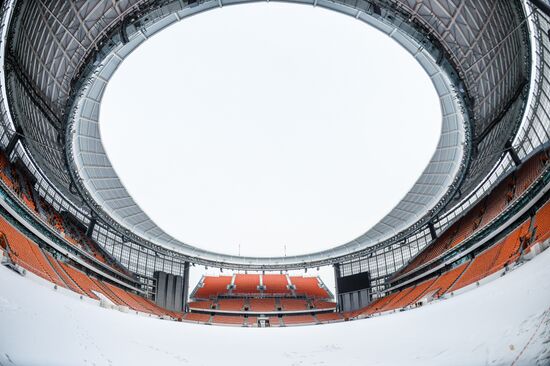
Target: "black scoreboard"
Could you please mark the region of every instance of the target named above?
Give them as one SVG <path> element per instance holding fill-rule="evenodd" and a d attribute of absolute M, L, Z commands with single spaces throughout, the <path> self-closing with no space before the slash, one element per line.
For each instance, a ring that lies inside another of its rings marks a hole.
<path fill-rule="evenodd" d="M 363 272 L 356 274 L 337 278 L 337 285 L 338 293 L 341 294 L 358 291 L 370 288 L 370 276 L 369 272 Z"/>

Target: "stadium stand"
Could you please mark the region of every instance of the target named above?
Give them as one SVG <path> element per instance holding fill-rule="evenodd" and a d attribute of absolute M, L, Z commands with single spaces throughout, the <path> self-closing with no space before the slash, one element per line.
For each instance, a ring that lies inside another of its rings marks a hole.
<path fill-rule="evenodd" d="M 41 250 L 37 244 L 33 242 L 7 222 L 5 218 L 0 217 L 0 233 L 6 246 L 7 254 L 12 262 L 41 277 L 57 285 L 97 300 L 99 293 L 115 305 L 125 305 L 135 310 L 160 316 L 165 315 L 179 317 L 177 313 L 172 313 L 160 308 L 148 300 L 144 298 L 110 284 L 102 282 L 80 271 L 67 263 L 57 260 L 50 254 Z"/>
<path fill-rule="evenodd" d="M 317 277 L 308 277 L 290 276 L 290 281 L 294 288 L 294 292 L 299 296 L 304 296 L 312 298 L 325 299 L 331 298 L 326 289 L 321 287 Z"/>
<path fill-rule="evenodd" d="M 409 264 L 399 271 L 397 275 L 402 275 L 418 268 L 461 244 L 470 236 L 477 231 L 483 228 L 499 215 L 513 200 L 519 198 L 524 191 L 531 185 L 542 172 L 548 163 L 548 150 L 544 150 L 536 154 L 526 161 L 515 171 L 501 181 L 490 193 L 490 194 L 477 204 L 462 217 L 442 233 L 431 245 L 416 256 Z"/>
<path fill-rule="evenodd" d="M 197 288 L 191 296 L 197 299 L 207 299 L 214 298 L 221 295 L 228 293 L 228 288 L 232 281 L 233 276 L 221 276 L 217 277 L 209 276 L 204 276 L 201 282 L 201 287 Z"/>
<path fill-rule="evenodd" d="M 211 322 L 214 324 L 224 324 L 235 325 L 239 325 L 243 326 L 245 323 L 245 319 L 244 317 L 236 316 L 216 315 L 215 314 L 212 318 Z"/>
<path fill-rule="evenodd" d="M 328 322 L 339 321 L 344 320 L 343 314 L 334 312 L 335 313 L 322 313 L 316 314 L 316 317 L 319 322 Z"/>
<path fill-rule="evenodd" d="M 519 256 L 519 249 L 529 226 L 527 221 L 500 242 L 475 257 L 467 269 L 449 291 L 452 292 L 468 285 L 474 283 L 487 276 L 503 268 L 511 261 L 515 259 Z"/>
<path fill-rule="evenodd" d="M 437 299 L 438 298 L 448 291 L 448 290 L 457 280 L 464 272 L 468 266 L 470 262 L 466 262 L 456 267 L 451 270 L 444 273 L 438 277 L 428 289 L 425 294 L 430 294 L 433 298 Z"/>
<path fill-rule="evenodd" d="M 541 242 L 546 240 L 550 238 L 550 201 L 537 211 L 535 216 L 533 225 L 534 229 L 534 242 Z"/>
<path fill-rule="evenodd" d="M 318 323 L 314 316 L 310 315 L 298 315 L 294 316 L 287 316 L 283 317 L 283 321 L 285 325 L 294 325 L 298 324 L 303 325 L 310 324 L 314 324 Z"/>
<path fill-rule="evenodd" d="M 316 309 L 333 309 L 336 307 L 336 303 L 335 302 L 321 301 L 313 301 L 313 307 Z"/>
<path fill-rule="evenodd" d="M 238 294 L 255 294 L 259 292 L 260 282 L 260 275 L 256 274 L 236 274 L 234 282 L 234 288 L 231 293 Z"/>
<path fill-rule="evenodd" d="M 264 287 L 263 292 L 267 294 L 286 294 L 290 295 L 291 293 L 289 286 L 288 279 L 287 275 L 277 274 L 263 274 L 262 277 L 262 283 Z"/>
<path fill-rule="evenodd" d="M 288 311 L 299 311 L 308 310 L 309 308 L 307 301 L 299 299 L 292 299 L 282 298 L 280 299 L 281 305 L 283 310 Z"/>
<path fill-rule="evenodd" d="M 474 255 L 469 255 L 465 261 L 430 278 L 375 299 L 366 308 L 344 314 L 332 312 L 336 307 L 331 294 L 317 277 L 289 276 L 285 274 L 237 274 L 230 276 L 204 276 L 190 296 L 197 301 L 190 302 L 188 307 L 191 312 L 183 316 L 184 320 L 226 325 L 257 326 L 258 316 L 248 317 L 247 313 L 277 313 L 281 316 L 269 318 L 271 327 L 333 321 L 398 310 L 452 293 L 505 268 L 519 259 L 524 252 L 528 252 L 533 244 L 550 238 L 550 203 L 546 202 L 536 213 L 531 220 L 527 220 L 495 244 Z M 0 216 L 0 232 L 1 240 L 11 261 L 31 272 L 57 285 L 97 300 L 102 297 L 116 305 L 125 306 L 138 312 L 181 319 L 182 315 L 162 309 L 149 300 L 109 283 L 87 275 L 64 260 L 58 260 L 16 229 L 4 218 Z M 500 181 L 487 196 L 482 199 L 440 234 L 438 238 L 409 262 L 398 274 L 404 274 L 417 269 L 461 246 L 470 236 L 490 223 L 497 217 L 534 182 L 548 164 L 547 151 L 542 151 L 527 160 L 516 170 Z M 40 216 L 72 245 L 88 253 L 98 261 L 122 272 L 128 273 L 96 244 L 71 217 L 60 213 L 34 191 L 27 174 L 9 161 L 4 153 L 0 153 L 0 178 L 21 200 L 28 208 Z"/>
<path fill-rule="evenodd" d="M 274 298 L 251 298 L 249 299 L 249 303 L 250 307 L 249 310 L 253 312 L 272 312 L 277 311 L 276 304 L 276 302 Z"/>
<path fill-rule="evenodd" d="M 216 308 L 216 305 L 211 301 L 193 301 L 195 302 L 190 302 L 188 303 L 188 307 L 194 309 L 203 309 L 210 310 Z"/>
<path fill-rule="evenodd" d="M 243 311 L 245 307 L 245 299 L 219 299 L 217 302 L 217 310 L 234 311 Z"/>
<path fill-rule="evenodd" d="M 183 317 L 184 320 L 198 322 L 204 323 L 208 323 L 210 321 L 211 315 L 207 314 L 197 313 L 185 313 Z"/>

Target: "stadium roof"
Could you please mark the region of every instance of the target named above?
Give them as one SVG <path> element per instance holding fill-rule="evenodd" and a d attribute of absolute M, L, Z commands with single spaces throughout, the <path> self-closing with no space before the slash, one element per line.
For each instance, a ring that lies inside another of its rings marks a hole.
<path fill-rule="evenodd" d="M 76 206 L 90 205 L 80 211 L 89 221 L 101 219 L 120 232 L 128 239 L 146 245 L 157 245 L 206 262 L 256 267 L 260 265 L 276 268 L 292 265 L 337 261 L 351 254 L 377 247 L 392 238 L 403 237 L 422 226 L 447 207 L 456 194 L 467 195 L 489 174 L 515 135 L 525 111 L 531 71 L 531 46 L 523 3 L 519 0 L 479 0 L 475 1 L 447 0 L 418 1 L 406 0 L 361 1 L 354 2 L 317 0 L 292 2 L 320 6 L 353 16 L 385 32 L 413 55 L 431 77 L 440 99 L 443 113 L 441 139 L 432 160 L 416 184 L 401 202 L 379 223 L 356 240 L 329 250 L 302 256 L 271 258 L 237 257 L 210 252 L 184 244 L 165 233 L 138 207 L 120 182 L 106 155 L 99 137 L 98 117 L 101 97 L 109 79 L 126 56 L 154 33 L 190 15 L 217 7 L 246 1 L 223 1 L 124 0 L 111 2 L 96 0 L 81 2 L 57 0 L 38 2 L 8 1 L 3 4 L 5 37 L 2 41 L 3 59 L 6 69 L 2 104 L 3 126 L 11 130 L 11 137 L 23 137 L 25 149 L 39 173 Z"/>

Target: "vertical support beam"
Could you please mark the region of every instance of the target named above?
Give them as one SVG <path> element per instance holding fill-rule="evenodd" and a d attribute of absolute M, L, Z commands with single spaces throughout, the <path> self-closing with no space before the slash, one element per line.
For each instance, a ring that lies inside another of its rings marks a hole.
<path fill-rule="evenodd" d="M 9 157 L 14 149 L 17 143 L 17 142 L 21 140 L 22 132 L 18 126 L 16 132 L 13 136 L 12 136 L 5 150 L 5 153 L 7 157 Z"/>
<path fill-rule="evenodd" d="M 516 166 L 522 165 L 521 164 L 522 162 L 513 146 L 511 141 L 509 139 L 506 143 L 505 148 L 510 155 L 511 158 Z"/>
<path fill-rule="evenodd" d="M 176 276 L 175 277 L 175 285 L 174 306 L 174 311 L 181 312 L 183 312 L 184 306 L 183 291 L 184 285 L 184 281 L 182 276 L 178 275 Z"/>
<path fill-rule="evenodd" d="M 92 217 L 86 231 L 86 236 L 90 238 L 91 238 L 96 224 L 97 224 L 97 222 L 96 218 Z"/>
<path fill-rule="evenodd" d="M 187 309 L 188 298 L 189 294 L 189 279 L 190 263 L 188 262 L 184 262 L 183 281 L 183 295 L 182 293 L 183 298 L 183 302 L 182 307 L 183 305 L 183 310 Z"/>
<path fill-rule="evenodd" d="M 166 286 L 166 303 L 165 307 L 170 310 L 174 310 L 175 298 L 175 280 L 174 275 L 171 274 L 167 274 L 166 277 L 167 277 Z"/>
<path fill-rule="evenodd" d="M 437 239 L 437 234 L 435 228 L 433 224 L 434 223 L 430 221 L 428 224 L 428 228 L 430 233 L 430 235 L 432 239 L 433 240 Z"/>
<path fill-rule="evenodd" d="M 166 290 L 167 292 L 166 283 L 166 273 L 164 272 L 157 271 L 156 273 L 155 271 L 156 286 L 155 301 L 158 306 L 165 308 L 166 306 Z"/>
<path fill-rule="evenodd" d="M 340 264 L 338 263 L 334 263 L 336 264 L 333 264 L 334 275 L 335 283 L 335 294 L 336 298 L 337 306 L 336 305 L 338 311 L 341 311 L 341 303 L 339 290 L 338 285 L 338 281 L 341 277 L 341 273 Z"/>

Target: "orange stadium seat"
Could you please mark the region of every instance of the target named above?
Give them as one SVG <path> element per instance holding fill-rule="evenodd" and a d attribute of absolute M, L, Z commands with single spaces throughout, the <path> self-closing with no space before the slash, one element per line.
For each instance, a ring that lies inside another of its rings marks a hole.
<path fill-rule="evenodd" d="M 209 322 L 211 316 L 209 314 L 195 313 L 186 313 L 185 315 L 184 313 L 183 319 L 190 321 L 200 322 L 205 323 Z"/>
<path fill-rule="evenodd" d="M 61 267 L 74 282 L 90 297 L 94 299 L 100 299 L 94 292 L 98 292 L 103 294 L 103 292 L 87 275 L 72 267 L 66 264 L 67 263 L 60 262 Z"/>
<path fill-rule="evenodd" d="M 336 308 L 336 304 L 335 302 L 321 301 L 314 301 L 313 304 L 316 310 L 317 309 L 332 309 Z"/>
<path fill-rule="evenodd" d="M 203 287 L 199 288 L 193 296 L 197 299 L 207 299 L 221 295 L 228 293 L 228 287 L 231 283 L 232 279 L 232 276 L 221 276 L 217 277 L 211 276 L 205 276 L 203 279 Z"/>
<path fill-rule="evenodd" d="M 334 313 L 320 313 L 316 314 L 316 317 L 318 321 L 323 322 L 328 322 L 342 320 L 344 319 L 343 315 L 340 313 L 332 312 Z"/>
<path fill-rule="evenodd" d="M 270 326 L 273 327 L 277 327 L 283 325 L 282 320 L 283 319 L 275 316 L 273 316 L 268 318 Z"/>
<path fill-rule="evenodd" d="M 241 298 L 242 299 L 219 299 L 217 303 L 218 304 L 217 308 L 218 310 L 233 311 L 242 311 L 245 305 L 245 300 Z"/>
<path fill-rule="evenodd" d="M 210 310 L 216 307 L 212 301 L 193 301 L 195 302 L 190 302 L 188 303 L 188 307 L 192 309 L 205 309 Z"/>
<path fill-rule="evenodd" d="M 399 299 L 393 302 L 386 310 L 404 308 L 416 302 L 428 289 L 436 280 L 436 278 L 432 278 L 421 283 L 413 287 L 412 287 L 410 291 L 406 291 L 405 295 Z"/>
<path fill-rule="evenodd" d="M 285 325 L 306 324 L 313 324 L 317 323 L 317 321 L 314 316 L 310 315 L 289 315 L 283 317 L 283 321 Z"/>
<path fill-rule="evenodd" d="M 466 262 L 440 275 L 425 292 L 427 294 L 431 294 L 434 298 L 438 298 L 446 292 L 456 281 L 462 274 L 466 269 L 470 262 Z"/>
<path fill-rule="evenodd" d="M 518 197 L 526 191 L 529 187 L 538 177 L 542 172 L 546 164 L 548 164 L 547 153 L 548 155 L 548 150 L 537 153 L 528 160 L 522 163 L 517 172 L 516 171 L 517 182 L 515 190 L 515 196 Z"/>
<path fill-rule="evenodd" d="M 211 322 L 214 324 L 225 324 L 240 325 L 244 325 L 246 319 L 242 316 L 219 315 L 214 315 L 216 316 L 213 316 Z"/>
<path fill-rule="evenodd" d="M 82 295 L 85 295 L 85 292 L 81 289 L 78 286 L 67 274 L 61 267 L 58 261 L 53 258 L 52 256 L 47 253 L 46 252 L 46 257 L 49 262 L 56 272 L 64 282 L 69 289 L 73 291 Z"/>
<path fill-rule="evenodd" d="M 307 301 L 298 299 L 289 299 L 284 298 L 280 299 L 281 304 L 284 311 L 299 311 L 308 310 L 309 308 Z"/>
<path fill-rule="evenodd" d="M 276 294 L 289 294 L 291 293 L 288 287 L 288 280 L 286 275 L 276 274 L 266 274 L 262 276 L 262 283 L 265 288 L 263 293 Z"/>
<path fill-rule="evenodd" d="M 291 276 L 290 279 L 291 283 L 295 286 L 295 292 L 297 296 L 304 296 L 312 298 L 329 298 L 330 296 L 325 289 L 320 287 L 318 279 L 315 277 L 305 277 Z"/>
<path fill-rule="evenodd" d="M 260 275 L 256 274 L 236 274 L 234 283 L 235 287 L 232 292 L 235 294 L 254 294 L 260 292 L 258 288 L 260 285 Z"/>
<path fill-rule="evenodd" d="M 23 234 L 13 227 L 2 217 L 0 217 L 0 232 L 4 233 L 10 250 L 10 257 L 15 263 L 41 277 L 51 282 L 65 287 L 64 283 L 54 270 L 49 264 L 42 252 L 36 244 L 32 242 Z"/>
<path fill-rule="evenodd" d="M 546 239 L 550 238 L 550 200 L 545 205 L 538 210 L 535 216 L 533 225 L 535 233 L 534 239 L 534 243 L 541 242 L 545 241 Z"/>
<path fill-rule="evenodd" d="M 253 298 L 249 299 L 250 308 L 249 310 L 253 312 L 261 312 L 263 311 L 268 312 L 272 312 L 277 310 L 276 308 L 276 304 L 275 299 L 271 298 Z"/>
<path fill-rule="evenodd" d="M 503 268 L 509 261 L 515 259 L 520 247 L 521 235 L 526 233 L 530 223 L 526 222 L 519 227 L 498 243 L 475 257 L 467 269 L 449 291 L 449 293 L 476 282 L 485 277 Z"/>

